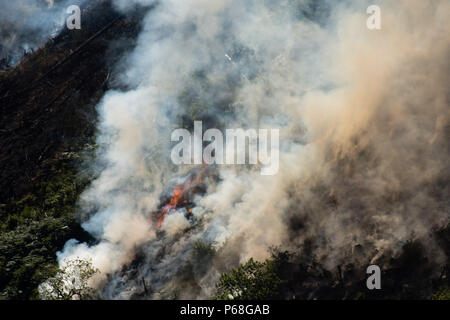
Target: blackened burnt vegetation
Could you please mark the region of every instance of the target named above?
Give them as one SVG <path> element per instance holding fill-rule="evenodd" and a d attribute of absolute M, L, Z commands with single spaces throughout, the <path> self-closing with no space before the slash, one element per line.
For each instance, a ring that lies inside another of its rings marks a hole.
<path fill-rule="evenodd" d="M 279 299 L 345 299 L 349 300 L 372 299 L 425 299 L 432 298 L 432 294 L 449 286 L 448 273 L 448 258 L 445 265 L 437 267 L 427 255 L 426 250 L 419 241 L 411 241 L 404 244 L 399 255 L 394 258 L 386 255 L 380 264 L 382 271 L 382 290 L 368 290 L 366 283 L 367 276 L 366 267 L 370 264 L 370 260 L 363 264 L 349 263 L 340 265 L 334 270 L 327 270 L 313 259 L 306 260 L 304 255 L 279 250 L 273 252 L 272 260 L 275 264 L 277 274 L 281 280 L 281 285 L 277 295 Z M 364 250 L 360 247 L 355 250 Z M 444 232 L 448 233 L 448 227 Z"/>
<path fill-rule="evenodd" d="M 372 300 L 389 299 L 393 300 L 406 299 L 422 299 L 447 300 L 449 296 L 449 276 L 448 261 L 436 271 L 436 265 L 427 255 L 424 246 L 418 241 L 409 241 L 402 248 L 401 254 L 394 258 L 386 256 L 382 265 L 382 290 L 368 290 L 366 282 L 367 277 L 366 268 L 369 263 L 359 265 L 354 263 L 340 265 L 334 270 L 329 270 L 322 265 L 313 257 L 308 257 L 304 251 L 298 253 L 273 249 L 271 258 L 263 262 L 256 262 L 251 259 L 238 267 L 222 275 L 217 285 L 217 292 L 216 299 L 252 300 L 256 299 L 328 300 Z M 449 236 L 449 227 L 436 234 L 438 238 Z M 448 241 L 446 247 L 448 251 Z"/>
<path fill-rule="evenodd" d="M 56 254 L 70 237 L 89 242 L 90 237 L 83 231 L 75 217 L 77 199 L 95 175 L 89 163 L 95 153 L 95 131 L 97 120 L 96 106 L 103 94 L 113 82 L 118 72 L 112 67 L 122 57 L 124 52 L 132 48 L 139 30 L 142 13 L 135 12 L 125 17 L 114 10 L 109 1 L 94 1 L 83 9 L 83 26 L 81 30 L 64 30 L 37 50 L 24 56 L 18 65 L 0 73 L 0 104 L 1 108 L 0 141 L 2 152 L 0 156 L 0 252 L 0 299 L 23 299 L 38 298 L 36 287 L 55 272 Z"/>

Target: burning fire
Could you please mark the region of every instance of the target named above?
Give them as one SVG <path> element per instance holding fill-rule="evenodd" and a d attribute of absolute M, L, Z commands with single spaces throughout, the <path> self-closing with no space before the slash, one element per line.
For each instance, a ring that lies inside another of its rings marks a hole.
<path fill-rule="evenodd" d="M 162 201 L 160 208 L 153 216 L 153 220 L 157 228 L 160 228 L 166 216 L 180 209 L 184 209 L 186 217 L 187 219 L 191 216 L 194 205 L 192 201 L 193 196 L 196 194 L 205 192 L 204 179 L 204 170 L 190 175 L 183 183 L 178 183 L 173 185 L 170 196 Z"/>

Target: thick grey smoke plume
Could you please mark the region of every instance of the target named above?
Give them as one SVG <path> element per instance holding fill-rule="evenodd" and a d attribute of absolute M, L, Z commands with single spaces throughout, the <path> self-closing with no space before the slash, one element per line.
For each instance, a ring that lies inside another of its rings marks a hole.
<path fill-rule="evenodd" d="M 96 283 L 106 298 L 130 298 L 140 289 L 142 277 L 150 284 L 154 299 L 176 287 L 174 276 L 188 258 L 195 242 L 199 240 L 213 244 L 219 251 L 221 266 L 213 265 L 198 281 L 200 293 L 183 292 L 182 297 L 208 297 L 220 272 L 249 258 L 265 259 L 270 247 L 277 246 L 302 253 L 308 242 L 308 252 L 330 269 L 356 258 L 351 253 L 355 245 L 363 245 L 363 262 L 376 261 L 385 254 L 396 255 L 403 244 L 411 238 L 426 238 L 431 230 L 449 221 L 448 185 L 439 190 L 439 181 L 449 181 L 448 146 L 450 46 L 447 18 L 450 2 L 446 0 L 427 1 L 417 0 L 379 1 L 382 12 L 382 29 L 374 32 L 366 28 L 366 1 L 310 1 L 164 0 L 149 12 L 137 48 L 126 60 L 127 70 L 122 79 L 130 91 L 108 91 L 99 107 L 101 118 L 99 142 L 107 149 L 98 156 L 107 166 L 81 199 L 84 210 L 91 213 L 83 227 L 99 240 L 92 246 L 70 240 L 58 259 L 79 257 L 91 259 L 102 272 Z M 260 176 L 258 168 L 243 166 L 216 167 L 218 178 L 205 179 L 206 193 L 194 196 L 193 219 L 188 220 L 182 211 L 167 216 L 162 223 L 163 234 L 158 233 L 151 214 L 159 210 L 160 198 L 175 181 L 200 168 L 171 166 L 170 161 L 170 132 L 181 125 L 189 129 L 195 119 L 218 128 L 280 128 L 280 170 L 276 176 Z M 436 260 L 442 259 L 439 250 L 429 240 L 426 245 Z M 126 10 L 126 2 L 120 1 L 120 7 Z M 138 255 L 139 264 L 130 267 Z"/>
<path fill-rule="evenodd" d="M 13 1 L 5 0 L 0 0 L 0 59 L 7 59 L 9 64 L 13 65 L 22 57 L 24 53 L 35 49 L 44 44 L 51 38 L 57 35 L 60 30 L 65 26 L 66 18 L 70 15 L 66 13 L 67 8 L 72 5 L 80 5 L 86 0 L 65 0 L 61 1 L 47 0 L 17 0 Z"/>

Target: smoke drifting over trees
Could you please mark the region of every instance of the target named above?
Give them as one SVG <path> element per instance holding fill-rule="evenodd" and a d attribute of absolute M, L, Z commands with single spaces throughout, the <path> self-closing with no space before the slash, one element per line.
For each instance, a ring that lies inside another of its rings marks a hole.
<path fill-rule="evenodd" d="M 113 90 L 106 93 L 99 107 L 101 117 L 98 142 L 104 147 L 97 157 L 106 167 L 80 199 L 85 219 L 83 227 L 99 241 L 92 245 L 70 240 L 59 255 L 60 259 L 79 257 L 90 259 L 101 272 L 95 282 L 105 298 L 133 298 L 141 291 L 143 277 L 152 289 L 151 297 L 158 298 L 180 286 L 180 267 L 189 262 L 194 244 L 200 241 L 212 245 L 218 252 L 202 272 L 191 272 L 198 288 L 183 293 L 183 297 L 209 297 L 221 273 L 250 259 L 267 259 L 270 247 L 278 247 L 298 253 L 304 260 L 318 261 L 330 271 L 347 262 L 362 266 L 374 263 L 383 265 L 400 254 L 405 243 L 411 239 L 424 241 L 428 256 L 438 266 L 446 262 L 446 254 L 430 236 L 431 231 L 447 225 L 449 216 L 449 144 L 449 58 L 450 40 L 446 18 L 450 5 L 449 1 L 382 1 L 382 30 L 372 32 L 366 28 L 366 1 L 240 1 L 170 0 L 144 3 L 155 7 L 148 12 L 137 46 L 120 67 L 125 72 L 120 79 L 125 90 Z M 188 173 L 201 168 L 170 165 L 170 131 L 181 126 L 189 129 L 195 119 L 218 128 L 280 128 L 280 169 L 276 176 L 260 176 L 258 168 L 243 166 L 214 167 L 214 177 L 205 177 L 205 192 L 192 194 L 192 212 L 189 218 L 183 208 L 168 215 L 159 228 L 151 217 L 159 208 L 161 198 L 175 183 L 184 183 Z M 125 11 L 142 1 L 116 1 L 117 7 Z"/>
<path fill-rule="evenodd" d="M 45 0 L 20 0 L 12 1 L 2 0 L 7 3 L 1 5 L 0 16 L 1 25 L 0 34 L 0 60 L 3 59 L 6 66 L 16 64 L 25 53 L 35 50 L 40 46 L 44 44 L 50 39 L 56 36 L 66 23 L 66 19 L 69 15 L 65 12 L 70 5 L 82 5 L 86 0 L 65 0 L 61 1 Z"/>

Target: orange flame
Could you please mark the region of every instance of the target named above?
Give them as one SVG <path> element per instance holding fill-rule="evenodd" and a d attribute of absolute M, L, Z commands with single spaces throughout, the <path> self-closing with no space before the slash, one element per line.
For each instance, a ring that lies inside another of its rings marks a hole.
<path fill-rule="evenodd" d="M 175 211 L 179 208 L 185 206 L 189 203 L 188 199 L 184 199 L 187 191 L 198 184 L 203 182 L 202 174 L 197 174 L 193 177 L 188 179 L 184 183 L 180 184 L 175 184 L 173 187 L 170 198 L 154 217 L 156 227 L 160 228 L 165 218 L 170 212 Z M 192 213 L 192 209 L 188 207 L 187 212 L 189 215 Z"/>

